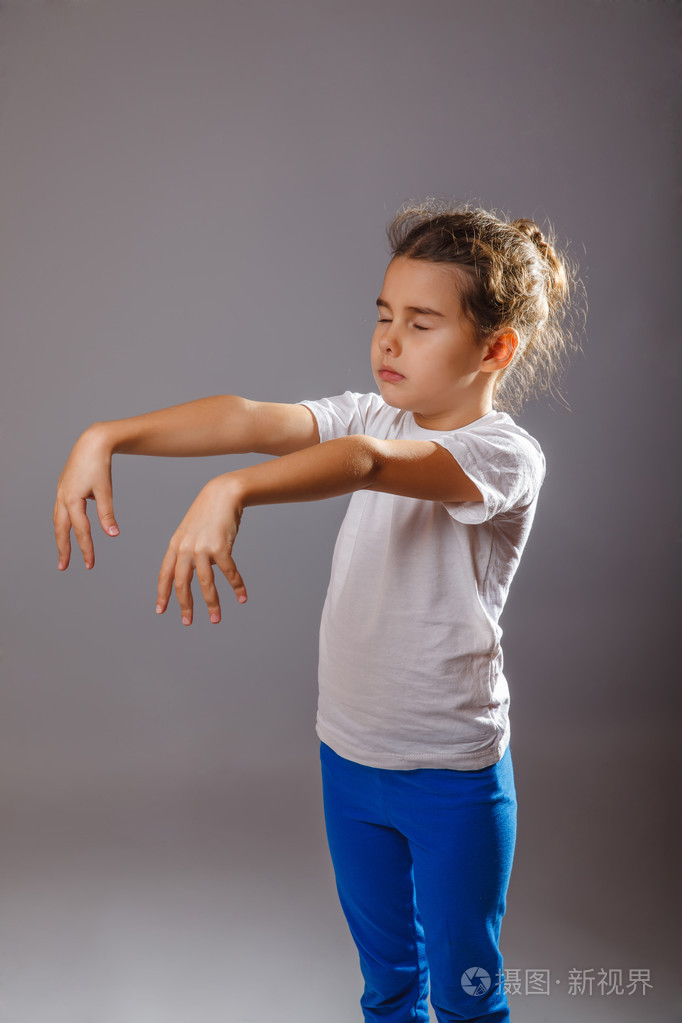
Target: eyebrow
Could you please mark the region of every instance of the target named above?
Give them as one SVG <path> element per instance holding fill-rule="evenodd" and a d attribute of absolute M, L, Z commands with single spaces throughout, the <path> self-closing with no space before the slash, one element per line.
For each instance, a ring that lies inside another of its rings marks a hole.
<path fill-rule="evenodd" d="M 444 314 L 436 310 L 427 307 L 407 306 L 406 308 L 408 311 L 423 315 L 440 317 L 444 319 Z M 384 300 L 379 297 L 376 301 L 377 307 L 383 307 L 390 310 L 390 305 Z"/>

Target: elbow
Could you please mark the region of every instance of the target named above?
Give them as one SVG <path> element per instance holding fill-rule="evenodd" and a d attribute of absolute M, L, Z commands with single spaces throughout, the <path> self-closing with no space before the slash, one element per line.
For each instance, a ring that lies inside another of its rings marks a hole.
<path fill-rule="evenodd" d="M 357 462 L 357 470 L 363 481 L 363 488 L 371 488 L 379 479 L 386 463 L 386 454 L 383 449 L 381 440 L 367 435 L 360 435 L 355 438 L 358 443 Z"/>

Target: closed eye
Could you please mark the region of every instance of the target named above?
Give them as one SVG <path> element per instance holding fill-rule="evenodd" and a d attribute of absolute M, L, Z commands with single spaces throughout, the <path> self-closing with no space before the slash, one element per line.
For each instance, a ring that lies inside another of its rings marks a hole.
<path fill-rule="evenodd" d="M 419 324 L 413 324 L 414 329 L 421 331 L 426 331 L 430 329 L 430 327 Z M 390 323 L 393 321 L 389 318 L 380 318 L 376 321 L 379 323 Z"/>

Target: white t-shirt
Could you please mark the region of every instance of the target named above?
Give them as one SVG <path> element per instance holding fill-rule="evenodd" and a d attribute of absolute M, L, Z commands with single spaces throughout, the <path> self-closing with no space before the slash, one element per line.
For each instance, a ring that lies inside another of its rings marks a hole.
<path fill-rule="evenodd" d="M 428 439 L 445 447 L 479 488 L 484 501 L 446 504 L 363 490 L 353 494 L 336 543 L 329 586 L 321 620 L 317 735 L 341 756 L 365 765 L 395 769 L 429 767 L 468 770 L 486 767 L 500 760 L 509 743 L 509 691 L 503 672 L 499 617 L 533 521 L 538 493 L 546 470 L 540 445 L 506 414 L 494 411 L 461 428 L 442 433 L 418 427 L 412 414 L 387 405 L 378 394 L 346 393 L 340 396 L 304 402 L 317 419 L 321 442 L 354 433 L 389 439 Z"/>

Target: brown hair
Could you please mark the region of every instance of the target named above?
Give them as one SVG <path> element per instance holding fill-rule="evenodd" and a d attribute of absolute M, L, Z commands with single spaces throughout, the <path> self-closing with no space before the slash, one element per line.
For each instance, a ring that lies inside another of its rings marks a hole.
<path fill-rule="evenodd" d="M 403 206 L 387 230 L 392 255 L 456 266 L 460 272 L 460 293 L 463 309 L 473 324 L 481 344 L 503 327 L 513 327 L 519 335 L 519 345 L 511 363 L 497 378 L 494 396 L 496 408 L 516 413 L 528 397 L 549 391 L 561 398 L 556 385 L 569 354 L 579 347 L 565 321 L 574 292 L 581 289 L 572 262 L 556 249 L 551 227 L 546 238 L 535 222 L 528 219 L 510 220 L 478 208 L 443 203 L 430 199 L 421 204 Z"/>

